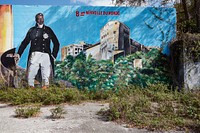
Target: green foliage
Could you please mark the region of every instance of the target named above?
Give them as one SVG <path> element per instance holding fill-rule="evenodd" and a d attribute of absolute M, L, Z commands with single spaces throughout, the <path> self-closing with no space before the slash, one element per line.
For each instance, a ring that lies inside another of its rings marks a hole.
<path fill-rule="evenodd" d="M 61 62 L 56 62 L 55 65 L 56 66 L 55 73 L 55 78 L 59 79 L 68 80 L 68 79 L 70 75 L 71 69 L 75 59 L 74 58 L 74 57 L 70 55 L 66 57 L 65 61 Z"/>
<path fill-rule="evenodd" d="M 26 104 L 39 103 L 43 105 L 48 105 L 66 103 L 64 102 L 75 103 L 80 103 L 81 101 L 88 100 L 107 100 L 113 95 L 115 95 L 113 91 L 111 90 L 98 90 L 94 91 L 84 90 L 79 90 L 75 88 L 71 89 L 67 88 L 63 89 L 64 88 L 50 88 L 46 91 L 39 88 L 33 89 L 16 89 L 10 88 L 6 90 L 0 90 L 0 101 L 4 102 L 8 102 L 12 105 L 19 105 Z"/>
<path fill-rule="evenodd" d="M 123 82 L 127 83 L 140 86 L 142 87 L 146 87 L 148 85 L 152 84 L 156 84 L 160 83 L 167 84 L 171 83 L 171 78 L 169 74 L 169 67 L 167 57 L 161 53 L 162 52 L 156 49 L 153 49 L 147 53 L 139 52 L 135 52 L 137 53 L 128 56 L 116 62 L 121 62 L 127 65 L 123 65 L 125 71 L 126 71 L 124 75 L 120 77 L 123 77 L 121 78 L 126 80 Z M 134 59 L 142 59 L 142 63 L 143 67 L 142 69 L 134 68 L 132 65 Z"/>
<path fill-rule="evenodd" d="M 56 119 L 64 118 L 64 116 L 62 115 L 66 114 L 66 112 L 62 106 L 58 106 L 50 110 L 51 114 L 52 114 L 51 117 L 51 118 Z"/>
<path fill-rule="evenodd" d="M 117 89 L 112 89 L 86 90 L 55 88 L 51 88 L 47 90 L 38 89 L 14 89 L 10 88 L 6 90 L 0 90 L 0 102 L 8 102 L 14 105 L 24 105 L 15 111 L 18 117 L 27 117 L 35 116 L 33 112 L 37 112 L 38 108 L 30 109 L 31 108 L 40 106 L 32 106 L 30 105 L 38 103 L 42 105 L 57 104 L 68 102 L 73 103 L 78 103 L 82 101 L 95 100 L 105 100 L 109 101 L 110 108 L 107 110 L 101 110 L 100 114 L 105 115 L 111 120 L 123 121 L 131 126 L 136 126 L 142 128 L 147 128 L 153 130 L 160 130 L 183 129 L 196 129 L 199 133 L 200 121 L 200 92 L 193 93 L 189 92 L 190 93 L 171 91 L 167 85 L 161 84 L 151 84 L 144 88 L 137 86 L 130 85 L 126 86 L 121 86 L 122 88 Z M 60 118 L 64 112 L 62 107 L 58 106 L 52 110 L 53 115 Z"/>
<path fill-rule="evenodd" d="M 197 28 L 195 20 L 194 19 L 192 20 L 186 20 L 177 24 L 178 30 L 185 33 L 189 31 L 193 33 L 193 32 L 197 32 Z"/>
<path fill-rule="evenodd" d="M 9 88 L 9 89 L 4 91 L 0 91 L 0 101 L 9 102 L 13 105 L 20 105 L 26 103 L 42 103 L 43 105 L 58 104 L 69 101 L 70 102 L 80 102 L 80 95 L 76 89 L 67 89 L 53 88 L 49 88 L 48 91 L 43 90 L 38 88 L 39 89 L 17 89 Z"/>
<path fill-rule="evenodd" d="M 200 122 L 200 101 L 198 100 L 200 97 L 200 92 L 194 93 L 188 93 L 172 91 L 168 89 L 168 86 L 161 84 L 156 85 L 151 85 L 143 89 L 134 86 L 130 86 L 126 89 L 119 90 L 116 95 L 113 95 L 109 103 L 109 110 L 102 110 L 98 113 L 105 116 L 109 118 L 107 119 L 124 122 L 131 126 L 143 128 L 147 128 L 151 130 L 157 130 L 164 131 L 162 130 L 180 129 L 184 129 L 188 128 L 199 132 Z"/>
<path fill-rule="evenodd" d="M 71 70 L 71 74 L 69 78 L 72 83 L 78 87 L 76 88 L 83 89 L 88 86 L 90 82 L 89 78 L 86 77 L 89 76 L 90 72 L 85 62 L 84 61 L 84 60 L 77 59 L 74 63 Z"/>
<path fill-rule="evenodd" d="M 184 1 L 187 3 L 183 3 L 183 1 L 180 1 L 182 2 L 176 4 L 175 6 L 177 13 L 177 31 L 181 32 L 182 33 L 188 33 L 186 32 L 193 33 L 199 33 L 199 19 L 198 21 L 199 15 L 198 17 L 199 12 L 199 8 L 197 7 L 199 3 L 198 0 L 193 0 L 187 1 L 188 0 Z M 187 10 L 183 8 L 184 6 L 188 9 Z M 187 14 L 189 18 L 186 17 L 186 13 Z"/>
<path fill-rule="evenodd" d="M 173 58 L 178 58 L 179 55 L 181 57 L 179 57 L 180 59 L 178 60 L 183 60 L 185 62 L 199 62 L 200 60 L 200 35 L 198 34 L 185 33 L 183 34 L 179 34 L 177 38 L 178 42 L 174 44 L 175 46 L 173 47 L 180 48 L 173 52 L 176 54 L 172 55 L 175 57 Z M 175 53 L 180 53 L 178 54 Z"/>
<path fill-rule="evenodd" d="M 82 90 L 86 89 L 91 90 L 99 90 L 103 89 L 105 90 L 109 89 L 113 89 L 117 90 L 123 86 L 127 86 L 131 84 L 136 85 L 143 87 L 150 85 L 148 84 L 167 83 L 171 83 L 171 78 L 170 80 L 168 61 L 166 56 L 162 54 L 158 49 L 153 49 L 147 53 L 141 52 L 137 52 L 131 55 L 124 57 L 120 57 L 114 64 L 109 60 L 103 60 L 97 61 L 90 56 L 86 59 L 85 55 L 83 53 L 74 58 L 71 56 L 67 56 L 66 61 L 62 62 L 56 64 L 56 75 L 57 79 L 61 79 L 70 81 L 73 85 Z M 142 59 L 143 65 L 143 69 L 134 68 L 133 63 L 134 59 Z"/>
<path fill-rule="evenodd" d="M 21 106 L 15 109 L 16 117 L 20 117 L 24 118 L 35 117 L 40 113 L 40 107 L 38 106 L 32 106 L 28 105 L 30 106 Z"/>
<path fill-rule="evenodd" d="M 8 87 L 6 84 L 5 80 L 1 78 L 0 79 L 0 89 L 2 90 L 6 90 Z"/>
<path fill-rule="evenodd" d="M 112 90 L 106 90 L 100 89 L 102 90 L 94 90 L 90 91 L 86 90 L 83 92 L 86 96 L 87 97 L 91 100 L 106 100 L 110 99 L 113 95 L 115 95 L 114 91 Z"/>
<path fill-rule="evenodd" d="M 187 47 L 186 45 L 187 49 L 187 56 L 195 62 L 196 62 L 200 61 L 200 40 L 198 41 L 194 41 L 194 40 L 190 43 L 186 42 Z"/>

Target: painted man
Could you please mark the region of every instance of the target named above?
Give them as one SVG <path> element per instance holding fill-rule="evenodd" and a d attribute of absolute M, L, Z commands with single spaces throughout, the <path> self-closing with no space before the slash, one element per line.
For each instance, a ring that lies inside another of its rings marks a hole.
<path fill-rule="evenodd" d="M 44 17 L 42 13 L 38 13 L 35 17 L 36 24 L 34 27 L 30 28 L 25 38 L 22 42 L 20 46 L 16 55 L 19 59 L 20 58 L 25 49 L 30 42 L 30 48 L 29 53 L 27 66 L 28 72 L 28 85 L 32 88 L 34 88 L 34 84 L 35 78 L 39 71 L 37 70 L 41 70 L 42 84 L 42 88 L 45 89 L 49 86 L 49 79 L 52 68 L 54 74 L 54 60 L 56 59 L 59 49 L 60 44 L 56 36 L 51 28 L 45 25 L 44 24 Z M 51 51 L 50 44 L 52 40 L 53 44 L 53 49 L 51 53 Z"/>

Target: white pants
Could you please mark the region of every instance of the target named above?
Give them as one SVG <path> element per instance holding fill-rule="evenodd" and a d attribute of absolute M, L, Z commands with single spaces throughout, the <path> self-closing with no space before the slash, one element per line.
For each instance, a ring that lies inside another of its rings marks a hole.
<path fill-rule="evenodd" d="M 37 52 L 33 52 L 30 57 L 30 64 L 28 72 L 28 82 L 29 86 L 33 86 L 34 88 L 34 83 L 35 77 L 40 67 L 41 67 L 42 81 L 43 83 L 44 81 L 44 85 L 49 85 L 49 80 L 51 68 L 51 64 L 49 54 L 47 53 Z"/>

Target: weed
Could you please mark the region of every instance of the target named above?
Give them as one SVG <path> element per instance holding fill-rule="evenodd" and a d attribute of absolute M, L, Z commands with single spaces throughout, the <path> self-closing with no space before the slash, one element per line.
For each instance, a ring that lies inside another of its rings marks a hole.
<path fill-rule="evenodd" d="M 30 106 L 21 106 L 15 109 L 16 117 L 27 118 L 32 117 L 36 117 L 40 112 L 40 107 L 38 106 L 32 106 L 28 105 Z"/>
<path fill-rule="evenodd" d="M 0 89 L 2 90 L 6 90 L 8 87 L 8 85 L 7 85 L 5 80 L 2 78 L 0 78 Z M 0 67 L 1 67 L 1 66 L 0 65 Z"/>
<path fill-rule="evenodd" d="M 151 85 L 145 88 L 141 88 L 130 86 L 126 89 L 118 90 L 118 92 L 110 99 L 109 103 L 109 109 L 105 111 L 100 111 L 100 115 L 101 114 L 112 120 L 117 121 L 121 121 L 134 126 L 141 127 L 145 127 L 151 130 L 157 130 L 157 131 L 177 129 L 197 129 L 197 127 L 200 127 L 200 117 L 199 119 L 200 113 L 200 101 L 198 100 L 200 97 L 200 93 L 190 93 L 178 92 L 169 90 L 167 86 L 158 84 L 159 85 Z"/>
<path fill-rule="evenodd" d="M 64 118 L 64 116 L 62 115 L 66 114 L 66 112 L 62 106 L 57 106 L 57 107 L 50 110 L 51 114 L 52 112 L 51 118 L 56 119 Z"/>
<path fill-rule="evenodd" d="M 141 127 L 145 127 L 152 130 L 160 130 L 183 129 L 199 129 L 200 125 L 200 92 L 193 93 L 189 92 L 188 93 L 184 92 L 171 91 L 167 85 L 158 84 L 156 85 L 150 85 L 146 88 L 142 88 L 137 86 L 124 86 L 121 88 L 112 89 L 108 90 L 90 90 L 84 89 L 82 90 L 65 88 L 51 87 L 46 91 L 39 88 L 33 89 L 17 89 L 9 88 L 5 90 L 0 90 L 0 101 L 4 102 L 8 102 L 14 105 L 18 105 L 35 103 L 39 103 L 43 105 L 58 104 L 67 102 L 74 103 L 78 103 L 82 101 L 89 100 L 105 100 L 109 101 L 109 110 L 101 111 L 103 116 L 105 116 L 110 120 L 118 121 L 122 121 L 130 125 Z M 30 108 L 26 107 L 21 107 L 15 110 L 17 116 L 24 117 L 29 117 L 32 111 L 28 111 L 27 115 L 23 115 Z M 56 107 L 54 110 L 55 115 L 62 116 L 58 113 L 63 111 L 60 107 Z"/>

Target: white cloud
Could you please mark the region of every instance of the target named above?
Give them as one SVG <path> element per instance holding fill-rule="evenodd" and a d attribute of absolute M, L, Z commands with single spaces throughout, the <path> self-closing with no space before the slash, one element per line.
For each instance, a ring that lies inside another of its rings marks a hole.
<path fill-rule="evenodd" d="M 92 6 L 113 6 L 113 5 L 111 1 L 112 0 L 90 0 L 90 2 L 88 4 Z"/>
<path fill-rule="evenodd" d="M 70 2 L 75 3 L 79 2 L 86 3 L 87 3 L 91 0 L 70 0 Z"/>
<path fill-rule="evenodd" d="M 69 0 L 73 3 L 75 3 L 80 2 L 85 4 L 89 6 L 113 6 L 114 4 L 113 5 L 111 0 Z"/>

